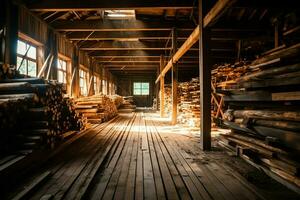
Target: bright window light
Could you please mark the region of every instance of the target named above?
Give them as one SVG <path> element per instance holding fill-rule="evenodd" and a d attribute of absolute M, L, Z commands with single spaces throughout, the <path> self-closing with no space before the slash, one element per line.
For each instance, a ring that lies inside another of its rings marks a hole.
<path fill-rule="evenodd" d="M 135 18 L 135 10 L 105 10 L 105 14 L 106 18 L 117 19 L 124 19 Z"/>
<path fill-rule="evenodd" d="M 133 90 L 133 94 L 136 95 L 149 95 L 149 82 L 134 82 L 133 87 L 134 85 Z"/>

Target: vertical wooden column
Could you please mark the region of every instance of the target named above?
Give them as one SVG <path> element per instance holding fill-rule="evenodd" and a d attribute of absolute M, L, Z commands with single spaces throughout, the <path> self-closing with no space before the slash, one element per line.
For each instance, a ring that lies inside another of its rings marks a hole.
<path fill-rule="evenodd" d="M 100 67 L 100 79 L 99 92 L 102 93 L 103 93 L 103 88 L 102 90 L 103 86 L 103 70 L 102 66 L 98 66 Z"/>
<path fill-rule="evenodd" d="M 55 33 L 52 35 L 54 36 L 53 41 L 53 59 L 51 71 L 51 79 L 56 80 L 57 80 L 58 68 L 57 63 L 58 65 L 57 59 L 58 61 L 58 41 L 57 34 Z"/>
<path fill-rule="evenodd" d="M 6 17 L 6 8 L 5 3 L 6 3 L 5 1 L 1 1 L 0 4 L 0 64 L 3 64 L 5 59 L 5 27 L 6 21 L 5 23 Z"/>
<path fill-rule="evenodd" d="M 4 22 L 5 24 L 4 33 L 5 37 L 4 56 L 4 62 L 6 65 L 6 67 L 12 66 L 10 67 L 16 66 L 17 60 L 17 51 L 18 31 L 18 6 L 13 3 L 13 1 L 8 0 L 4 0 L 5 2 L 5 10 L 4 14 L 5 18 Z"/>
<path fill-rule="evenodd" d="M 178 67 L 177 63 L 173 63 L 172 61 L 172 122 L 171 120 L 172 125 L 175 125 L 177 122 L 177 109 L 178 105 L 177 99 L 178 81 Z M 176 30 L 174 27 L 172 30 L 172 58 L 175 53 L 176 53 L 177 49 L 177 35 Z"/>
<path fill-rule="evenodd" d="M 211 97 L 211 73 L 209 61 L 210 57 L 209 40 L 210 42 L 209 31 L 204 28 L 203 20 L 205 15 L 205 13 L 203 9 L 206 5 L 203 0 L 199 0 L 199 25 L 200 31 L 199 29 L 200 34 L 199 43 L 199 67 L 200 89 L 200 123 L 201 129 L 200 127 L 201 141 L 201 148 L 204 150 L 211 150 L 211 101 L 210 103 Z"/>
<path fill-rule="evenodd" d="M 164 85 L 164 76 L 161 76 L 160 79 L 160 117 L 164 117 L 164 94 L 165 96 L 164 92 L 165 94 Z M 164 57 L 162 54 L 160 57 L 160 74 L 163 71 L 164 67 Z"/>
<path fill-rule="evenodd" d="M 89 64 L 89 75 L 90 79 L 88 85 L 88 96 L 90 96 L 94 94 L 95 94 L 94 87 L 94 81 L 93 76 L 94 74 L 93 61 L 90 57 L 88 60 Z"/>
<path fill-rule="evenodd" d="M 158 84 L 154 84 L 155 88 L 155 92 L 156 104 L 155 110 L 158 111 L 159 109 L 159 105 L 158 107 L 159 103 L 159 85 Z M 160 66 L 157 66 L 157 71 L 156 76 L 159 76 L 160 72 Z"/>
<path fill-rule="evenodd" d="M 107 90 L 107 94 L 108 96 L 110 91 L 109 90 L 109 86 L 110 78 L 108 70 L 106 68 L 106 72 L 105 70 L 106 74 L 107 86 L 106 84 L 107 89 L 106 92 Z"/>
<path fill-rule="evenodd" d="M 282 29 L 280 22 L 278 18 L 276 18 L 274 22 L 274 47 L 276 48 L 280 46 L 281 34 L 281 27 Z"/>
<path fill-rule="evenodd" d="M 72 61 L 72 71 L 71 88 L 71 96 L 74 97 L 79 97 L 79 51 L 77 47 L 75 47 L 73 48 Z"/>

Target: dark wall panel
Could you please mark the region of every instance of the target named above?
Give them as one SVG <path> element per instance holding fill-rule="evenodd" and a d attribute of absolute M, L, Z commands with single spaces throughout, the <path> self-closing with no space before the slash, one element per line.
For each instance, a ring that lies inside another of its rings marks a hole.
<path fill-rule="evenodd" d="M 155 77 L 149 76 L 150 77 L 134 76 L 126 76 L 122 77 L 117 77 L 117 83 L 118 81 L 117 88 L 117 94 L 118 94 L 122 96 L 133 96 L 134 98 L 135 104 L 139 107 L 151 107 L 153 103 L 153 99 L 155 94 Z M 149 86 L 150 88 L 149 95 L 145 96 L 139 96 L 133 95 L 133 83 L 136 82 L 149 82 Z"/>

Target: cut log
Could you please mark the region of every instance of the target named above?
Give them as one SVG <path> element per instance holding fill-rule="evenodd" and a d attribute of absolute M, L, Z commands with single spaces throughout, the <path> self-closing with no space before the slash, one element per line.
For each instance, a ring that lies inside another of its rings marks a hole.
<path fill-rule="evenodd" d="M 235 110 L 233 113 L 234 116 L 238 118 L 247 117 L 245 118 L 264 119 L 277 120 L 296 121 L 300 121 L 300 112 L 282 111 L 278 111 L 260 110 Z"/>

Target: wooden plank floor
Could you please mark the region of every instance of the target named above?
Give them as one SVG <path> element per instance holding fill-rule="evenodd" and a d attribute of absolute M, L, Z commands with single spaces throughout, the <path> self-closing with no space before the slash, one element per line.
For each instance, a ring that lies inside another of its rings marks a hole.
<path fill-rule="evenodd" d="M 34 190 L 27 194 L 28 199 L 142 199 L 235 199 L 258 199 L 262 198 L 255 190 L 240 177 L 236 176 L 233 171 L 221 165 L 210 156 L 200 150 L 195 139 L 179 133 L 175 133 L 166 122 L 158 121 L 156 114 L 138 112 L 130 114 L 123 114 L 111 122 L 102 124 L 94 127 L 49 162 L 35 175 L 43 174 L 50 172 L 50 176 Z M 14 194 L 22 192 L 20 188 Z"/>

